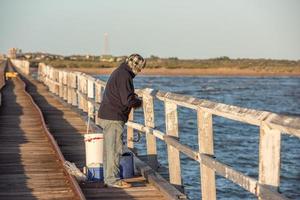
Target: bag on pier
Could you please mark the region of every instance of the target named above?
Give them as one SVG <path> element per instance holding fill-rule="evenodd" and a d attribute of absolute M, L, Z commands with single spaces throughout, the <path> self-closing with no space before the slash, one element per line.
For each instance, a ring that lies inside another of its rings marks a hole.
<path fill-rule="evenodd" d="M 81 172 L 80 169 L 77 168 L 75 164 L 76 163 L 72 163 L 68 161 L 65 161 L 64 166 L 68 172 L 69 174 L 73 175 L 76 179 L 76 180 L 80 182 L 82 181 L 86 181 L 87 179 L 86 175 Z"/>

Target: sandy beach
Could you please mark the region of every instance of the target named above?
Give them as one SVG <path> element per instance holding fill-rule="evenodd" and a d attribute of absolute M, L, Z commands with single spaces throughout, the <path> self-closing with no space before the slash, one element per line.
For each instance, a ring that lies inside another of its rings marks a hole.
<path fill-rule="evenodd" d="M 147 68 L 142 71 L 141 75 L 151 75 L 174 76 L 291 76 L 300 77 L 300 69 L 296 68 L 297 69 L 293 69 L 277 70 L 277 71 L 269 69 L 255 69 L 225 68 L 209 68 L 211 69 L 205 68 L 206 69 L 200 68 L 189 69 L 179 68 L 175 69 L 159 68 L 154 68 L 156 69 L 151 68 L 147 69 Z M 90 74 L 108 75 L 112 73 L 115 68 L 68 68 L 71 70 L 78 71 Z"/>

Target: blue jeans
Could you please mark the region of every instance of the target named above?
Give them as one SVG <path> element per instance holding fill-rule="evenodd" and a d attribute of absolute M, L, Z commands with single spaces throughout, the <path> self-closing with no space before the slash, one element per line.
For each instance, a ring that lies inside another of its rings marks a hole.
<path fill-rule="evenodd" d="M 122 136 L 123 138 L 124 123 L 123 121 L 119 121 L 100 119 L 99 125 L 100 125 L 103 130 L 104 139 L 103 148 L 103 156 L 104 178 L 104 182 L 107 184 L 112 184 L 119 180 L 120 178 L 120 171 L 119 167 L 120 157 L 122 154 L 123 145 Z"/>

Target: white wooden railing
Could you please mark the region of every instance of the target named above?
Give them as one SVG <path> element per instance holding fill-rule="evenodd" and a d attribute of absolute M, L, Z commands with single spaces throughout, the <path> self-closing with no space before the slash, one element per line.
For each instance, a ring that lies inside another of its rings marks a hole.
<path fill-rule="evenodd" d="M 143 98 L 143 107 L 145 124 L 136 123 L 133 120 L 134 111 L 131 112 L 129 120 L 127 124 L 127 144 L 129 148 L 134 148 L 133 135 L 133 129 L 146 133 L 146 141 L 147 154 L 154 159 L 150 160 L 150 164 L 154 169 L 157 165 L 155 158 L 157 154 L 156 143 L 157 138 L 164 141 L 167 145 L 167 152 L 169 167 L 170 183 L 178 186 L 182 185 L 180 158 L 179 153 L 181 152 L 200 163 L 202 200 L 211 200 L 216 199 L 216 195 L 215 172 L 222 176 L 241 186 L 261 199 L 287 199 L 277 191 L 280 183 L 280 160 L 281 134 L 287 134 L 300 137 L 300 118 L 280 115 L 270 112 L 244 108 L 210 101 L 182 95 L 175 94 L 170 92 L 157 91 L 148 88 L 137 91 L 138 95 Z M 213 116 L 220 116 L 229 119 L 260 127 L 259 152 L 259 178 L 257 180 L 246 175 L 221 162 L 214 158 L 213 130 L 213 126 L 212 122 Z M 50 91 L 64 99 L 68 103 L 73 105 L 88 113 L 97 123 L 97 111 L 101 102 L 102 96 L 105 86 L 104 82 L 84 73 L 62 70 L 40 63 L 38 73 L 38 79 L 46 85 Z M 197 111 L 198 137 L 199 149 L 193 149 L 179 142 L 178 119 L 177 107 L 180 106 L 188 108 Z M 154 98 L 164 102 L 165 110 L 165 116 L 166 134 L 156 129 L 155 130 L 154 110 Z"/>

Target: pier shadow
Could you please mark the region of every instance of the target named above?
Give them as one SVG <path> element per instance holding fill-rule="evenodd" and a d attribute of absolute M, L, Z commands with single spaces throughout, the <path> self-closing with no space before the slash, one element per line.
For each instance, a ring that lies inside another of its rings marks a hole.
<path fill-rule="evenodd" d="M 22 79 L 26 84 L 26 90 L 32 97 L 42 112 L 47 126 L 49 131 L 52 135 L 56 141 L 60 148 L 66 160 L 70 161 L 75 163 L 77 167 L 83 167 L 85 156 L 85 152 L 81 151 L 84 147 L 83 135 L 82 135 L 80 130 L 72 125 L 66 118 L 67 117 L 66 113 L 59 108 L 53 106 L 53 100 L 56 101 L 54 98 L 51 103 L 40 93 L 42 92 L 38 89 L 35 84 L 40 84 L 30 78 L 26 77 L 26 78 L 22 77 Z M 55 103 L 57 105 L 60 107 L 63 106 L 56 103 Z"/>
<path fill-rule="evenodd" d="M 2 93 L 2 102 L 0 108 L 0 199 L 10 200 L 25 198 L 29 200 L 36 200 L 37 198 L 32 194 L 33 190 L 28 186 L 28 182 L 29 178 L 26 174 L 24 163 L 24 155 L 22 155 L 21 148 L 22 144 L 29 142 L 26 138 L 25 133 L 21 126 L 21 117 L 24 113 L 21 105 L 17 101 L 17 97 L 13 90 L 17 89 L 15 84 L 12 80 L 8 80 L 5 85 L 0 92 Z"/>

